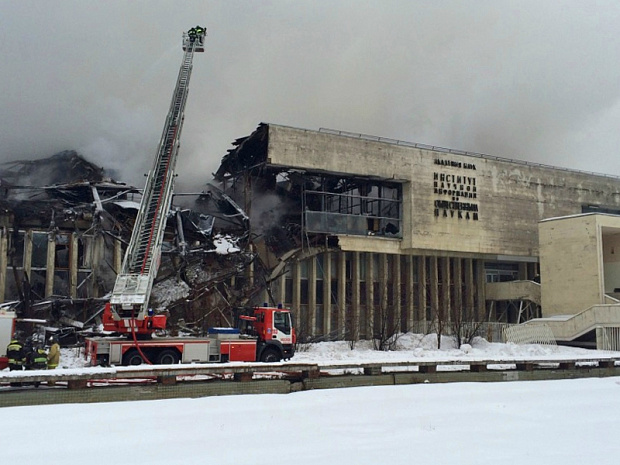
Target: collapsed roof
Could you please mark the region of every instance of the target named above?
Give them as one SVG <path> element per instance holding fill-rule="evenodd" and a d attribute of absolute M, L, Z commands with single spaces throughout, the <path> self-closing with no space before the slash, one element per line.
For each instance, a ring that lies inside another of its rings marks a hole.
<path fill-rule="evenodd" d="M 129 240 L 139 205 L 141 190 L 105 177 L 105 172 L 73 151 L 65 151 L 45 159 L 9 162 L 0 165 L 0 225 L 11 231 L 10 242 L 16 245 L 18 230 L 44 231 L 50 239 L 74 232 L 78 238 L 89 236 L 102 238 L 106 250 L 102 263 L 92 264 L 100 269 L 95 273 L 91 273 L 78 284 L 78 288 L 85 289 L 84 283 L 96 273 L 97 281 L 94 292 L 77 299 L 66 295 L 45 296 L 41 286 L 32 285 L 37 276 L 34 269 L 30 276 L 21 267 L 21 249 L 11 246 L 9 252 L 9 267 L 13 267 L 15 276 L 24 275 L 15 284 L 17 295 L 17 309 L 24 317 L 43 316 L 52 319 L 80 319 L 94 323 L 107 293 L 112 290 L 115 274 L 112 266 L 114 243 L 117 239 L 125 243 Z M 173 207 L 169 214 L 162 253 L 162 262 L 152 297 L 153 306 L 157 308 L 192 307 L 188 303 L 215 291 L 226 301 L 226 305 L 236 305 L 247 300 L 226 289 L 225 282 L 245 269 L 255 256 L 245 252 L 248 226 L 247 217 L 227 195 L 213 187 L 201 195 L 193 209 Z M 186 289 L 182 292 L 170 292 L 171 288 Z M 62 247 L 56 239 L 56 249 Z M 216 219 L 219 223 L 216 232 Z"/>

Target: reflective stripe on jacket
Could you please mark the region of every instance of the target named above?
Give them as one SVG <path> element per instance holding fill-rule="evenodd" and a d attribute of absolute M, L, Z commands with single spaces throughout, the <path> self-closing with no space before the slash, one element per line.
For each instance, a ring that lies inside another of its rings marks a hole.
<path fill-rule="evenodd" d="M 24 353 L 23 346 L 16 340 L 12 340 L 7 347 L 6 352 L 9 364 L 13 364 L 15 365 L 24 363 Z"/>
<path fill-rule="evenodd" d="M 35 353 L 35 354 L 32 360 L 32 367 L 35 369 L 46 369 L 47 367 L 47 353 L 42 349 L 38 349 Z"/>

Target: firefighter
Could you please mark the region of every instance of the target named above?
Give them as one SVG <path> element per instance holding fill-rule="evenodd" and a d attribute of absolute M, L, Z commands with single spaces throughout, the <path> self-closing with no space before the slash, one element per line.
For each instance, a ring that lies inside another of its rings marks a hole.
<path fill-rule="evenodd" d="M 38 345 L 32 353 L 28 361 L 28 369 L 37 370 L 43 370 L 47 369 L 48 355 L 44 348 Z"/>
<path fill-rule="evenodd" d="M 201 45 L 203 44 L 203 42 L 204 36 L 206 32 L 206 28 L 204 28 L 200 26 L 196 26 L 194 29 L 197 36 Z"/>
<path fill-rule="evenodd" d="M 10 342 L 6 349 L 6 353 L 8 360 L 9 369 L 12 371 L 15 370 L 23 370 L 24 362 L 25 364 L 24 348 L 21 342 L 17 338 L 13 338 Z"/>
<path fill-rule="evenodd" d="M 36 346 L 32 336 L 27 338 L 25 343 L 23 347 L 23 358 L 24 362 L 23 365 L 24 369 L 29 370 L 32 362 L 33 356 L 36 350 Z"/>
<path fill-rule="evenodd" d="M 60 358 L 60 347 L 58 341 L 56 337 L 53 336 L 49 338 L 50 345 L 50 349 L 47 355 L 47 369 L 53 369 L 57 368 Z"/>
<path fill-rule="evenodd" d="M 192 28 L 188 31 L 188 35 L 191 43 L 195 43 L 194 42 L 196 38 L 197 34 L 196 28 Z"/>
<path fill-rule="evenodd" d="M 34 348 L 27 360 L 27 369 L 34 370 L 43 370 L 47 369 L 47 353 L 43 347 L 39 345 Z M 34 384 L 35 388 L 39 387 L 40 383 L 39 381 L 35 381 Z"/>
<path fill-rule="evenodd" d="M 23 370 L 24 364 L 25 363 L 24 350 L 22 343 L 17 338 L 13 338 L 10 342 L 6 349 L 6 353 L 8 360 L 8 366 L 11 371 L 17 370 L 19 371 Z M 22 382 L 11 382 L 9 386 L 17 387 L 22 386 Z"/>

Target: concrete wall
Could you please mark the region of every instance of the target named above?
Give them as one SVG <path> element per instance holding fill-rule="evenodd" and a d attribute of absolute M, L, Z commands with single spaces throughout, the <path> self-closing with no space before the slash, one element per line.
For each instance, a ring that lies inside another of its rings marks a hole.
<path fill-rule="evenodd" d="M 269 160 L 272 164 L 353 175 L 365 175 L 404 181 L 403 218 L 403 238 L 398 247 L 405 253 L 423 253 L 433 251 L 509 256 L 536 257 L 538 253 L 538 222 L 543 219 L 581 213 L 583 205 L 595 205 L 620 209 L 620 179 L 504 160 L 455 154 L 313 131 L 269 125 Z M 384 244 L 376 243 L 376 251 L 380 251 Z M 375 247 L 371 239 L 370 245 L 366 249 Z"/>
<path fill-rule="evenodd" d="M 601 215 L 589 214 L 540 222 L 539 227 L 541 280 L 543 316 L 575 314 L 597 304 L 605 303 L 604 296 L 605 295 L 603 269 L 602 236 L 603 225 L 615 224 L 620 226 L 620 218 Z"/>

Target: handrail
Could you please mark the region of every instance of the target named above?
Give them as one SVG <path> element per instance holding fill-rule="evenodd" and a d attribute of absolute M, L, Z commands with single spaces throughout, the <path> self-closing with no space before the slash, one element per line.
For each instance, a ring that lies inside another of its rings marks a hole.
<path fill-rule="evenodd" d="M 566 340 L 571 340 L 597 327 L 609 324 L 615 324 L 620 325 L 620 304 L 596 304 L 576 314 L 571 315 L 567 318 L 563 319 L 543 318 L 531 320 L 523 324 L 531 324 L 536 325 L 538 322 L 547 324 L 551 327 L 561 327 L 566 332 L 558 339 Z M 619 310 L 617 321 L 607 321 L 607 315 L 601 314 L 606 311 L 614 307 Z M 591 324 L 586 324 L 586 318 L 591 315 L 595 322 Z M 567 331 L 572 325 L 573 329 L 569 334 Z M 559 334 L 554 333 L 557 340 Z"/>

